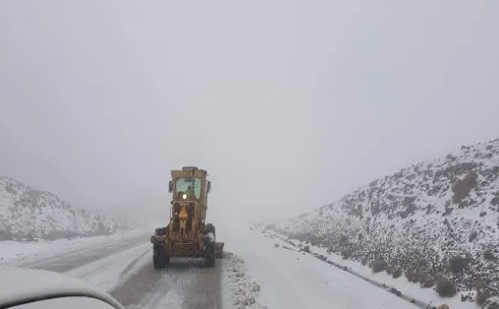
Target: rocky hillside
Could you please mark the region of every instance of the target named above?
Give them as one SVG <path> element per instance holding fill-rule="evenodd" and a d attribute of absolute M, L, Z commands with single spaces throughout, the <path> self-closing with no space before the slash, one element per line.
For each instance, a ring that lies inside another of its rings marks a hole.
<path fill-rule="evenodd" d="M 80 236 L 90 236 L 108 234 L 115 232 L 118 227 L 116 224 L 100 216 L 93 215 L 85 210 L 76 208 L 52 193 L 36 190 L 19 181 L 6 177 L 0 176 L 0 241 L 5 240 L 31 240 L 46 239 L 51 240 L 61 238 L 70 238 Z"/>
<path fill-rule="evenodd" d="M 471 146 L 462 146 L 460 150 L 432 162 L 423 162 L 401 170 L 394 174 L 374 181 L 337 201 L 309 213 L 273 224 L 266 227 L 292 238 L 328 248 L 330 252 L 341 254 L 343 258 L 356 260 L 372 267 L 373 271 L 386 271 L 394 276 L 405 275 L 410 282 L 421 282 L 422 287 L 434 287 L 441 296 L 449 297 L 461 292 L 463 301 L 471 297 L 481 304 L 490 294 L 499 295 L 499 139 Z"/>

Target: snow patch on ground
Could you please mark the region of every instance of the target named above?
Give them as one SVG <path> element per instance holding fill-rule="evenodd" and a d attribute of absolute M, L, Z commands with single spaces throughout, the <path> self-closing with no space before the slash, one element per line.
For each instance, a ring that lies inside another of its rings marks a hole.
<path fill-rule="evenodd" d="M 35 241 L 31 242 L 5 241 L 0 241 L 0 265 L 18 266 L 18 265 L 52 257 L 58 255 L 62 255 L 81 250 L 90 250 L 96 246 L 102 246 L 108 243 L 114 243 L 122 239 L 126 239 L 144 234 L 151 230 L 150 226 L 129 231 L 124 231 L 111 235 L 88 237 L 83 237 L 71 239 L 60 239 L 52 241 Z"/>

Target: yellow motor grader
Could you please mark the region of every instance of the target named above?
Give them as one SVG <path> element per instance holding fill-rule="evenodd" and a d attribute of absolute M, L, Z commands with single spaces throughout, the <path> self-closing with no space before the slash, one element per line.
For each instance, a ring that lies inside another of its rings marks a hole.
<path fill-rule="evenodd" d="M 153 262 L 154 268 L 159 269 L 166 267 L 170 262 L 170 257 L 180 257 L 205 258 L 205 265 L 209 267 L 214 267 L 216 263 L 216 258 L 222 258 L 224 243 L 216 243 L 216 235 L 215 226 L 210 223 L 205 223 L 207 208 L 208 194 L 211 188 L 211 183 L 208 179 L 208 175 L 207 171 L 193 166 L 187 166 L 179 170 L 172 170 L 169 185 L 169 191 L 172 195 L 170 219 L 168 225 L 164 227 L 157 228 L 150 240 L 153 245 Z"/>

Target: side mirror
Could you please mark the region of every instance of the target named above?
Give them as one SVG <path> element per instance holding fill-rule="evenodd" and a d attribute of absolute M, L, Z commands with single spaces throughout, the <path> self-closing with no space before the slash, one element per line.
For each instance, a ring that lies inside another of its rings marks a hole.
<path fill-rule="evenodd" d="M 209 193 L 211 189 L 211 181 L 208 181 L 207 186 L 207 193 Z"/>
<path fill-rule="evenodd" d="M 171 181 L 169 181 L 169 192 L 171 193 L 173 190 L 173 182 Z"/>

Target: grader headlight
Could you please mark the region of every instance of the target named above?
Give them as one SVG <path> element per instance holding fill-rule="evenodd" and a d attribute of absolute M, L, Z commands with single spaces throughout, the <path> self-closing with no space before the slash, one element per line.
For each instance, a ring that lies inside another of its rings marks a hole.
<path fill-rule="evenodd" d="M 182 197 L 184 200 L 187 199 L 187 194 L 184 193 L 182 196 Z"/>

